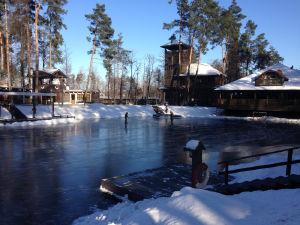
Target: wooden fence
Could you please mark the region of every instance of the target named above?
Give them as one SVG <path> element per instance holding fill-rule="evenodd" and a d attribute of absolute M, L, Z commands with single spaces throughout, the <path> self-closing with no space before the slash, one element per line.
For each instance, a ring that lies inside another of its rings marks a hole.
<path fill-rule="evenodd" d="M 223 164 L 225 167 L 225 171 L 223 171 L 219 172 L 220 175 L 224 175 L 225 183 L 227 186 L 229 178 L 229 174 L 239 173 L 241 172 L 252 171 L 262 169 L 277 167 L 282 166 L 286 166 L 286 176 L 290 176 L 291 174 L 292 165 L 295 164 L 300 163 L 300 160 L 293 160 L 293 155 L 294 151 L 300 149 L 300 147 L 293 147 L 289 148 L 276 151 L 258 154 L 238 158 L 231 160 L 226 161 L 222 161 L 218 163 L 219 165 Z M 273 163 L 262 165 L 247 167 L 231 170 L 229 170 L 229 166 L 233 164 L 235 162 L 246 159 L 264 156 L 274 154 L 282 153 L 283 152 L 287 152 L 287 160 L 282 162 Z"/>

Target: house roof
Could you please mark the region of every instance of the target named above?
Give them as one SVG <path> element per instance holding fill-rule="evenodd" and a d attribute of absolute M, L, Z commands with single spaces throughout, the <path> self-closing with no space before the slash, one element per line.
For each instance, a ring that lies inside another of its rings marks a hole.
<path fill-rule="evenodd" d="M 261 76 L 265 74 L 273 74 L 284 79 L 284 81 L 288 81 L 289 79 L 283 74 L 282 70 L 277 70 L 272 69 L 268 70 L 264 72 L 255 78 L 256 81 L 260 76 Z"/>
<path fill-rule="evenodd" d="M 256 73 L 250 75 L 225 85 L 218 88 L 214 90 L 221 91 L 226 91 L 247 90 L 256 90 L 260 91 L 267 90 L 300 90 L 300 70 L 295 69 L 291 69 L 291 68 L 280 63 L 269 67 Z M 270 70 L 274 70 L 276 71 L 281 70 L 283 74 L 288 80 L 282 85 L 284 86 L 255 86 L 255 81 L 257 77 L 266 72 Z"/>
<path fill-rule="evenodd" d="M 42 69 L 44 70 L 39 70 L 39 77 L 40 79 L 57 78 L 67 78 L 67 76 L 59 69 Z"/>
<path fill-rule="evenodd" d="M 210 65 L 205 63 L 202 63 L 198 65 L 197 63 L 194 63 L 190 65 L 190 75 L 193 76 L 218 76 L 223 74 L 221 72 Z M 179 76 L 187 76 L 188 74 L 188 72 L 184 73 L 186 74 L 182 74 Z"/>
<path fill-rule="evenodd" d="M 185 43 L 176 41 L 176 42 L 166 44 L 161 46 L 161 48 L 167 49 L 170 50 L 179 50 L 179 44 L 183 50 L 185 49 L 189 49 L 190 47 L 190 45 L 186 44 Z"/>

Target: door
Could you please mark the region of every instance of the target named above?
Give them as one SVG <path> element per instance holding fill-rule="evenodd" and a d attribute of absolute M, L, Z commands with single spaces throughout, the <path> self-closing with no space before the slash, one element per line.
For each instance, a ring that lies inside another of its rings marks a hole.
<path fill-rule="evenodd" d="M 75 94 L 71 94 L 71 104 L 76 104 L 76 98 Z"/>

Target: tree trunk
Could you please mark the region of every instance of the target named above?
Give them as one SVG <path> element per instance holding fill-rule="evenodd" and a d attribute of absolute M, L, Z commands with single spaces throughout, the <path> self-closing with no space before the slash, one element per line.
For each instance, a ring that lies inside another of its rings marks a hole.
<path fill-rule="evenodd" d="M 22 81 L 22 91 L 25 92 L 25 62 L 24 57 L 25 59 L 24 54 L 24 48 L 23 37 L 21 42 L 20 57 L 20 70 Z M 25 104 L 25 96 L 23 96 L 23 104 Z"/>
<path fill-rule="evenodd" d="M 120 104 L 122 104 L 123 94 L 123 71 L 122 71 L 120 83 L 120 91 L 119 95 L 120 97 L 119 96 L 120 102 Z"/>
<path fill-rule="evenodd" d="M 194 38 L 195 37 L 191 37 L 191 43 L 189 55 L 188 71 L 187 78 L 187 101 L 189 104 L 190 100 L 190 86 L 191 82 L 190 75 L 190 69 L 192 61 L 193 52 Z"/>
<path fill-rule="evenodd" d="M 4 69 L 4 57 L 3 42 L 3 34 L 1 30 L 0 33 L 0 58 L 1 62 L 0 67 L 2 72 Z"/>
<path fill-rule="evenodd" d="M 31 74 L 32 76 L 31 71 L 31 59 L 32 55 L 31 48 L 31 33 L 29 29 L 30 25 L 28 19 L 26 26 L 26 35 L 27 39 L 26 37 L 27 45 L 27 63 L 28 69 L 27 67 L 28 73 L 27 71 L 28 75 L 28 81 L 29 89 L 32 89 L 32 82 L 31 78 L 32 80 Z"/>
<path fill-rule="evenodd" d="M 39 83 L 38 85 L 39 77 L 39 47 L 38 38 L 39 40 L 38 31 L 39 13 L 41 5 L 40 4 L 38 1 L 35 1 L 35 49 L 35 76 L 33 80 L 33 91 L 37 93 L 39 89 Z M 37 97 L 34 97 L 33 100 L 33 118 L 35 118 L 36 114 Z"/>
<path fill-rule="evenodd" d="M 11 82 L 10 65 L 10 61 L 9 38 L 10 37 L 8 29 L 8 13 L 7 4 L 7 0 L 5 2 L 5 25 L 6 41 L 6 66 L 8 81 L 7 86 L 8 84 L 8 89 L 11 90 Z"/>
<path fill-rule="evenodd" d="M 130 70 L 130 86 L 128 94 L 128 99 L 131 99 L 132 88 L 133 76 L 133 64 L 131 61 L 130 67 L 131 65 Z"/>
<path fill-rule="evenodd" d="M 109 100 L 110 98 L 110 75 L 109 73 L 107 80 L 107 96 Z"/>
<path fill-rule="evenodd" d="M 139 72 L 137 71 L 136 85 L 135 92 L 135 106 L 137 103 L 137 99 L 138 85 L 139 81 L 138 80 L 139 76 Z"/>
<path fill-rule="evenodd" d="M 88 92 L 89 83 L 92 71 L 93 71 L 93 66 L 94 56 L 96 49 L 96 42 L 94 38 L 93 42 L 93 46 L 91 54 L 89 69 L 89 73 L 88 76 L 85 90 L 83 98 L 85 99 L 83 99 L 84 101 L 84 105 L 86 104 L 87 90 Z"/>
<path fill-rule="evenodd" d="M 49 34 L 49 69 L 52 69 L 52 41 L 51 34 Z"/>

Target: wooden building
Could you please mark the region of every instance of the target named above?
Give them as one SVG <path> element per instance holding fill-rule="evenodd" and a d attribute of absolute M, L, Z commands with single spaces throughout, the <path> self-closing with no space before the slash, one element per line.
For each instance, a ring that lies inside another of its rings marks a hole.
<path fill-rule="evenodd" d="M 181 42 L 173 42 L 162 46 L 161 47 L 165 49 L 165 76 L 164 87 L 160 89 L 163 91 L 165 101 L 172 105 L 198 105 L 207 106 L 216 105 L 214 91 L 215 88 L 224 84 L 226 76 L 219 71 L 207 64 L 192 63 L 190 66 L 189 63 L 193 57 L 191 53 L 191 46 L 188 45 Z"/>
<path fill-rule="evenodd" d="M 283 112 L 296 113 L 300 112 L 300 70 L 293 69 L 282 64 L 277 64 L 259 72 L 240 79 L 220 87 L 216 89 L 218 97 L 218 106 L 223 109 L 237 111 L 245 111 L 276 112 Z"/>
<path fill-rule="evenodd" d="M 68 90 L 68 89 L 64 91 L 64 103 L 71 104 L 79 104 L 84 103 L 84 95 L 85 91 L 83 90 Z M 93 103 L 101 101 L 100 100 L 100 92 L 98 91 L 87 91 L 86 96 L 86 102 L 89 103 Z"/>
<path fill-rule="evenodd" d="M 53 100 L 56 102 L 61 102 L 63 98 L 64 94 L 64 90 L 66 89 L 65 80 L 68 77 L 59 69 L 42 69 L 44 70 L 39 70 L 39 92 L 50 93 L 55 93 L 56 95 L 55 99 Z"/>

